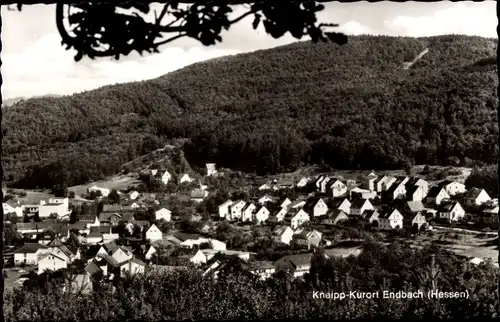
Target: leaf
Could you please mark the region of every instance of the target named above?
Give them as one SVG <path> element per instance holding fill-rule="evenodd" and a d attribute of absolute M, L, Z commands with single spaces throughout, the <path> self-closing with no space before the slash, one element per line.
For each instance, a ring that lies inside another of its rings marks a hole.
<path fill-rule="evenodd" d="M 258 25 L 259 26 L 261 19 L 261 15 L 259 14 L 255 14 L 255 16 L 254 20 L 252 24 L 253 29 L 257 29 Z"/>

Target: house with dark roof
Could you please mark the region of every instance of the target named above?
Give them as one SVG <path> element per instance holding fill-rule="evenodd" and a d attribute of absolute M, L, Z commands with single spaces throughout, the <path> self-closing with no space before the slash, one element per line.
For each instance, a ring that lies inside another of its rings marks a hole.
<path fill-rule="evenodd" d="M 121 276 L 123 277 L 129 274 L 132 275 L 139 274 L 143 274 L 145 270 L 145 263 L 140 260 L 134 257 L 124 262 L 119 265 Z"/>
<path fill-rule="evenodd" d="M 272 262 L 268 261 L 256 261 L 254 262 L 250 262 L 249 265 L 249 272 L 253 274 L 259 276 L 261 280 L 264 280 L 270 277 L 275 273 L 276 269 Z"/>
<path fill-rule="evenodd" d="M 437 205 L 437 206 L 441 204 L 444 200 L 450 199 L 450 197 L 445 188 L 437 186 L 435 186 L 430 189 L 428 194 L 426 198 L 426 201 L 430 204 Z"/>
<path fill-rule="evenodd" d="M 424 194 L 424 188 L 420 186 L 412 185 L 408 186 L 407 184 L 406 189 L 406 194 L 407 200 L 412 201 L 421 201 L 426 197 Z"/>
<path fill-rule="evenodd" d="M 203 201 L 208 195 L 209 194 L 208 191 L 200 189 L 195 189 L 191 191 L 190 198 L 193 202 L 197 202 L 198 203 Z"/>
<path fill-rule="evenodd" d="M 444 180 L 439 183 L 438 182 L 438 186 L 444 188 L 448 194 L 449 196 L 453 196 L 466 193 L 467 190 L 465 185 L 461 183 L 455 181 L 449 180 Z"/>
<path fill-rule="evenodd" d="M 321 222 L 322 224 L 327 225 L 336 225 L 336 224 L 341 222 L 348 221 L 349 220 L 349 216 L 342 210 L 338 209 L 331 209 L 333 210 L 329 210 L 326 216 Z"/>
<path fill-rule="evenodd" d="M 291 240 L 293 239 L 294 231 L 288 226 L 278 226 L 274 229 L 273 234 L 273 239 L 279 242 L 285 243 L 286 244 L 290 244 Z"/>
<path fill-rule="evenodd" d="M 103 236 L 101 232 L 97 231 L 91 231 L 86 237 L 86 243 L 89 244 L 96 244 L 100 243 L 103 239 Z"/>
<path fill-rule="evenodd" d="M 403 220 L 404 218 L 402 214 L 396 209 L 388 209 L 390 208 L 382 210 L 378 217 L 378 221 L 379 227 L 380 229 L 385 230 L 402 229 L 403 227 Z"/>
<path fill-rule="evenodd" d="M 466 194 L 464 198 L 465 205 L 470 207 L 479 206 L 480 206 L 491 200 L 491 198 L 488 194 L 484 189 L 475 188 L 471 188 Z"/>
<path fill-rule="evenodd" d="M 403 212 L 408 213 L 424 213 L 426 209 L 424 205 L 421 201 L 407 201 L 403 209 Z"/>
<path fill-rule="evenodd" d="M 272 264 L 276 267 L 276 271 L 285 270 L 283 271 L 288 271 L 292 273 L 294 277 L 300 277 L 309 272 L 311 265 L 311 260 L 313 253 L 306 253 L 302 254 L 292 255 L 282 257 Z"/>
<path fill-rule="evenodd" d="M 367 222 L 369 224 L 378 226 L 378 221 L 379 213 L 377 209 L 372 209 L 374 210 L 367 210 L 363 213 L 363 217 L 366 223 Z"/>
<path fill-rule="evenodd" d="M 308 250 L 314 247 L 319 247 L 320 244 L 322 239 L 322 233 L 316 230 L 312 229 L 299 229 L 293 236 L 293 243 L 301 247 L 306 247 Z"/>
<path fill-rule="evenodd" d="M 38 257 L 42 254 L 48 252 L 48 247 L 44 245 L 37 243 L 26 243 L 25 245 L 15 251 L 14 252 L 14 262 L 15 266 L 28 265 L 38 265 Z"/>
<path fill-rule="evenodd" d="M 446 219 L 450 221 L 456 221 L 462 218 L 467 214 L 459 202 L 455 202 L 449 201 L 451 202 L 445 202 L 440 205 L 437 212 L 438 217 L 442 219 Z"/>
<path fill-rule="evenodd" d="M 385 191 L 383 195 L 385 199 L 390 200 L 395 200 L 405 198 L 407 192 L 405 183 L 406 183 L 405 179 L 400 179 L 395 182 Z"/>
<path fill-rule="evenodd" d="M 374 208 L 372 204 L 369 200 L 370 199 L 354 199 L 351 204 L 350 209 L 350 211 L 349 215 L 352 216 L 362 216 L 365 211 L 368 210 L 373 210 Z"/>
<path fill-rule="evenodd" d="M 427 222 L 425 217 L 422 213 L 418 212 L 419 213 L 407 213 L 403 214 L 403 227 L 406 228 L 411 229 L 414 227 L 419 230 L 427 225 Z"/>
<path fill-rule="evenodd" d="M 41 274 L 47 271 L 56 271 L 61 269 L 65 269 L 68 267 L 68 263 L 64 258 L 59 255 L 52 252 L 48 252 L 50 253 L 45 253 L 40 255 L 38 259 L 38 274 Z"/>

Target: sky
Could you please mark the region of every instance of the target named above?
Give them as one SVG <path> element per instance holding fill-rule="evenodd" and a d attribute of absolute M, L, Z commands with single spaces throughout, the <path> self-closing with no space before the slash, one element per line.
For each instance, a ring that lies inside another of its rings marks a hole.
<path fill-rule="evenodd" d="M 4 99 L 52 94 L 62 95 L 75 93 L 100 87 L 106 85 L 154 78 L 191 64 L 213 58 L 280 46 L 298 41 L 289 35 L 276 39 L 266 34 L 262 27 L 256 31 L 251 28 L 252 18 L 245 19 L 234 25 L 222 34 L 223 42 L 207 48 L 191 39 L 180 39 L 160 47 L 160 53 L 141 56 L 134 54 L 117 61 L 111 58 L 101 58 L 93 60 L 85 58 L 79 62 L 74 62 L 74 52 L 65 50 L 61 45 L 61 39 L 55 26 L 55 5 L 33 5 L 23 7 L 23 11 L 9 10 L 2 5 L 3 25 L 1 35 L 3 44 L 1 69 L 4 82 L 2 92 Z M 326 3 L 325 8 L 318 16 L 320 21 L 341 24 L 337 30 L 350 35 L 368 34 L 379 35 L 421 37 L 448 34 L 461 34 L 497 38 L 496 29 L 498 23 L 494 1 L 480 2 L 443 2 L 422 3 L 414 2 L 399 3 L 391 2 Z M 237 16 L 241 9 L 236 9 L 233 14 Z"/>

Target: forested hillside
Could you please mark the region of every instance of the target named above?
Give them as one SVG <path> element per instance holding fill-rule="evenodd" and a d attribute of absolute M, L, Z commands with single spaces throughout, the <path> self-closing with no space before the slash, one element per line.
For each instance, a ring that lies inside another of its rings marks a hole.
<path fill-rule="evenodd" d="M 188 138 L 184 147 L 186 157 L 191 164 L 198 165 L 208 161 L 216 162 L 220 166 L 255 172 L 261 174 L 295 169 L 302 164 L 323 163 L 336 168 L 398 168 L 416 164 L 473 164 L 477 161 L 491 163 L 496 161 L 498 128 L 496 124 L 496 43 L 493 39 L 459 36 L 445 36 L 425 38 L 362 37 L 351 37 L 347 45 L 301 43 L 195 64 L 153 80 L 109 86 L 72 96 L 26 100 L 4 110 L 4 163 L 6 178 L 9 182 L 20 181 L 24 187 L 47 186 L 64 181 L 70 185 L 101 178 L 119 170 L 121 164 L 164 145 L 175 138 Z M 410 61 L 426 48 L 430 51 L 408 70 L 403 70 L 403 62 Z"/>

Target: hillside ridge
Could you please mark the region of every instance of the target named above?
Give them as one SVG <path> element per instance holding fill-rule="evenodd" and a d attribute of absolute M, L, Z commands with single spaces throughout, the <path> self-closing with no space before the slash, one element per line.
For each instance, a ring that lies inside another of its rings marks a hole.
<path fill-rule="evenodd" d="M 300 42 L 270 49 L 235 55 L 222 59 L 196 63 L 152 80 L 105 86 L 98 89 L 68 96 L 27 99 L 6 109 L 4 113 L 4 163 L 7 182 L 24 187 L 46 187 L 63 182 L 72 185 L 95 180 L 120 171 L 123 164 L 179 139 L 186 140 L 183 149 L 187 161 L 195 167 L 211 161 L 223 167 L 263 174 L 294 170 L 305 164 L 322 164 L 341 169 L 386 169 L 407 167 L 413 164 L 470 165 L 496 162 L 498 128 L 496 121 L 496 43 L 493 39 L 453 35 L 421 38 L 374 36 L 351 37 L 347 45 Z M 402 64 L 413 59 L 426 48 L 430 50 L 406 71 Z"/>

